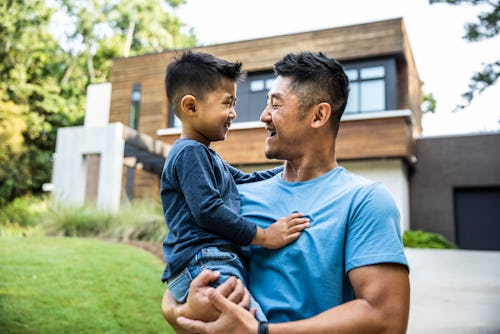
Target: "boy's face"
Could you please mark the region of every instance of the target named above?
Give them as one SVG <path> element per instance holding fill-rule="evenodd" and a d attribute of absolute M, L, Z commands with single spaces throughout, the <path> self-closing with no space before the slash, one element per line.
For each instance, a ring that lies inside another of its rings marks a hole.
<path fill-rule="evenodd" d="M 225 139 L 232 121 L 236 118 L 235 108 L 237 87 L 234 81 L 227 79 L 223 79 L 217 89 L 206 94 L 204 100 L 196 100 L 196 112 L 192 113 L 196 116 L 192 120 L 191 132 L 192 138 L 201 142 L 208 146 L 212 141 L 220 141 Z"/>

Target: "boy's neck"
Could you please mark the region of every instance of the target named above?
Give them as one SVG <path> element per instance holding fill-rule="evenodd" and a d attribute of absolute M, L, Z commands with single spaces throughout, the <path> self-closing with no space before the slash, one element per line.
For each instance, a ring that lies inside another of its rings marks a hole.
<path fill-rule="evenodd" d="M 210 143 L 211 143 L 207 138 L 203 137 L 200 135 L 195 135 L 183 129 L 180 136 L 180 139 L 189 139 L 197 141 L 202 144 L 208 147 L 210 147 Z"/>

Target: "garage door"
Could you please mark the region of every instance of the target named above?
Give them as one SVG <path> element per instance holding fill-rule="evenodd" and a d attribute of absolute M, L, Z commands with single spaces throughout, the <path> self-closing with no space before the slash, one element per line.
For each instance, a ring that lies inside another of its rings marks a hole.
<path fill-rule="evenodd" d="M 500 187 L 489 187 L 487 188 L 458 188 L 454 190 L 456 235 L 457 244 L 461 249 L 489 250 L 500 250 Z"/>

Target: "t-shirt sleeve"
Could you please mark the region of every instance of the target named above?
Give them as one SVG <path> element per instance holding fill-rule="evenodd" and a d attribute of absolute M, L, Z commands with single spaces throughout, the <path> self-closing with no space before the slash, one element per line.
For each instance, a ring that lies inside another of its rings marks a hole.
<path fill-rule="evenodd" d="M 271 169 L 260 171 L 255 171 L 251 173 L 245 173 L 238 169 L 228 164 L 228 168 L 236 184 L 241 184 L 260 181 L 268 179 L 283 171 L 283 166 L 276 167 Z"/>
<path fill-rule="evenodd" d="M 222 196 L 217 187 L 216 178 L 214 171 L 215 163 L 207 150 L 200 146 L 189 146 L 178 155 L 174 165 L 174 178 L 177 180 L 179 189 L 183 192 L 186 201 L 194 221 L 202 228 L 210 232 L 232 241 L 237 244 L 242 245 L 248 245 L 254 239 L 256 232 L 256 224 L 243 218 L 240 213 L 224 203 Z"/>
<path fill-rule="evenodd" d="M 345 269 L 346 273 L 350 270 L 362 266 L 383 263 L 397 263 L 409 267 L 404 252 L 400 229 L 400 217 L 399 212 L 393 198 L 387 188 L 380 183 L 374 183 L 359 191 L 354 200 L 351 208 L 347 230 L 345 248 Z"/>

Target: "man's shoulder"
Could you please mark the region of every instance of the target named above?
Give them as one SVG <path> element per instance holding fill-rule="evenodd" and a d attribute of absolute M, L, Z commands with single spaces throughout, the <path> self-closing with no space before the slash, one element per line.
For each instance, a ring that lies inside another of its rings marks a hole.
<path fill-rule="evenodd" d="M 347 171 L 346 169 L 342 168 L 342 174 L 340 177 L 341 183 L 350 191 L 357 195 L 354 197 L 375 196 L 387 196 L 391 197 L 390 191 L 386 185 L 381 182 L 373 180 L 359 174 Z"/>
<path fill-rule="evenodd" d="M 366 177 L 356 173 L 349 171 L 343 167 L 337 167 L 338 171 L 335 175 L 336 182 L 339 182 L 352 189 L 357 189 L 368 188 L 374 185 L 376 182 Z"/>

